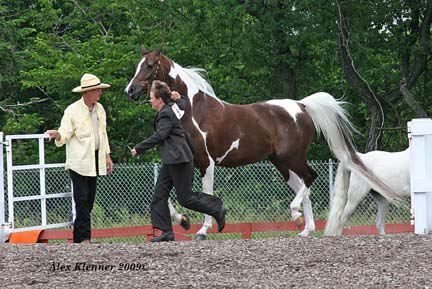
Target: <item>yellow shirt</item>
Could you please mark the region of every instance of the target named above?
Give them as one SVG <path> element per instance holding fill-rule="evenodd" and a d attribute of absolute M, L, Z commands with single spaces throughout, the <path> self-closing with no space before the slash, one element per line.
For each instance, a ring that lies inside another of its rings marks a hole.
<path fill-rule="evenodd" d="M 80 99 L 66 108 L 62 119 L 60 128 L 58 130 L 61 136 L 60 140 L 55 142 L 58 147 L 66 144 L 66 169 L 70 169 L 84 176 L 96 176 L 95 154 L 95 150 L 98 149 L 99 169 L 99 175 L 106 175 L 106 154 L 110 153 L 108 138 L 106 128 L 106 114 L 103 106 L 99 103 L 95 103 L 99 124 L 98 129 L 99 143 L 99 147 L 95 148 L 95 134 L 91 117 L 88 108 L 84 102 L 83 98 Z"/>

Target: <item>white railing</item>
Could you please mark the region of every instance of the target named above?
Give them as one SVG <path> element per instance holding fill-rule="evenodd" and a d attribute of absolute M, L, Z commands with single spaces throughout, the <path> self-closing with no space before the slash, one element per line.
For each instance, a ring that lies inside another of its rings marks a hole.
<path fill-rule="evenodd" d="M 46 194 L 46 169 L 51 168 L 59 168 L 64 167 L 64 164 L 45 164 L 45 156 L 44 139 L 48 137 L 43 134 L 31 134 L 29 135 L 7 135 L 6 138 L 7 166 L 7 178 L 8 200 L 8 223 L 11 224 L 11 232 L 16 232 L 37 229 L 45 229 L 63 227 L 70 225 L 70 222 L 52 224 L 48 224 L 47 217 L 48 214 L 47 209 L 47 199 L 58 198 L 63 198 L 67 197 L 72 198 L 72 192 L 67 192 L 52 194 Z M 14 211 L 16 202 L 31 201 L 33 200 L 40 200 L 41 220 L 40 225 L 33 226 L 22 228 L 15 228 Z M 39 184 L 40 190 L 38 195 L 28 196 L 23 196 L 19 197 L 14 195 L 14 172 L 18 171 L 35 170 L 35 169 L 39 170 Z M 39 164 L 23 165 L 13 165 L 13 140 L 27 140 L 34 139 L 38 139 L 38 144 Z"/>

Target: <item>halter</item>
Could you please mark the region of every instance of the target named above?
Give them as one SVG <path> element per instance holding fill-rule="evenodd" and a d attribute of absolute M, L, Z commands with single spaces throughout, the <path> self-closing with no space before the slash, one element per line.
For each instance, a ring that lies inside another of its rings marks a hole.
<path fill-rule="evenodd" d="M 149 79 L 150 79 L 150 82 L 147 89 L 147 98 L 150 94 L 150 90 L 155 77 L 157 75 L 160 64 L 160 56 L 159 59 L 156 65 L 156 68 L 152 73 Z"/>

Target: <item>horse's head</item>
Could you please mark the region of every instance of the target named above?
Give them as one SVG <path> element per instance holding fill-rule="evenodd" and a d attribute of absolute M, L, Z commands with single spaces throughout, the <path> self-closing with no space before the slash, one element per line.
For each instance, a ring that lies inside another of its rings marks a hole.
<path fill-rule="evenodd" d="M 136 70 L 135 74 L 127 86 L 125 90 L 129 100 L 133 100 L 134 101 L 138 100 L 143 91 L 148 90 L 154 80 L 159 80 L 166 81 L 162 76 L 167 74 L 162 72 L 164 71 L 163 65 L 168 65 L 161 62 L 167 61 L 161 54 L 161 49 L 156 50 L 149 52 L 142 45 L 141 50 L 142 58 L 138 64 Z"/>

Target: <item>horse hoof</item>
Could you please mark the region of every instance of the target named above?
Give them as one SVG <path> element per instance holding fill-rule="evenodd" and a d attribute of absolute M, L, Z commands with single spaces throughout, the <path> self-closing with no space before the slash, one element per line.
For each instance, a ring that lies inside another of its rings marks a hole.
<path fill-rule="evenodd" d="M 309 237 L 310 232 L 308 231 L 304 231 L 300 233 L 299 232 L 298 236 L 303 237 Z"/>
<path fill-rule="evenodd" d="M 195 235 L 193 239 L 196 240 L 200 241 L 202 240 L 206 240 L 207 238 L 207 236 L 203 234 L 199 234 Z"/>
<path fill-rule="evenodd" d="M 295 219 L 294 223 L 295 221 L 296 226 L 300 228 L 305 222 L 304 216 L 303 215 L 301 216 L 296 219 Z"/>

